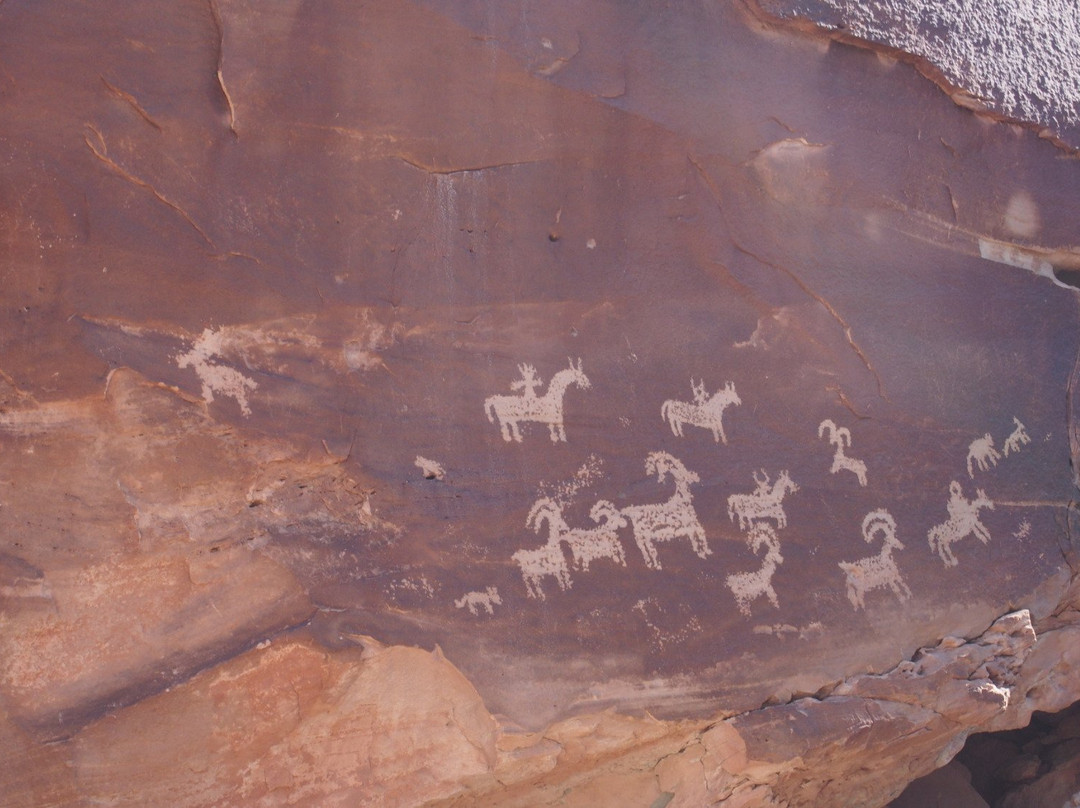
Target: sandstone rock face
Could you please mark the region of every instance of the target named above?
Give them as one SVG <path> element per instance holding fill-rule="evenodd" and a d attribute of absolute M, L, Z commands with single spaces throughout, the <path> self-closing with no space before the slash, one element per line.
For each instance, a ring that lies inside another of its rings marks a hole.
<path fill-rule="evenodd" d="M 1056 84 L 1029 105 L 1010 106 L 1001 80 L 939 60 L 947 89 L 989 94 L 998 115 L 1052 130 L 1052 140 L 962 108 L 912 67 L 810 23 L 847 21 L 853 36 L 937 60 L 913 44 L 926 26 L 885 25 L 876 5 L 548 3 L 511 9 L 478 2 L 273 3 L 215 0 L 157 6 L 8 0 L 0 6 L 2 292 L 0 327 L 0 751 L 13 763 L 0 777 L 5 804 L 256 805 L 885 805 L 912 780 L 947 764 L 972 732 L 1011 729 L 1080 695 L 1074 532 L 1077 354 L 1077 172 L 1071 43 L 1063 44 Z"/>

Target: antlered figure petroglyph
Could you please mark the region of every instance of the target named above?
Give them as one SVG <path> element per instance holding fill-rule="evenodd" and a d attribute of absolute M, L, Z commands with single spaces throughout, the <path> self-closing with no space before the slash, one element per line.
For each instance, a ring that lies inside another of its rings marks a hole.
<path fill-rule="evenodd" d="M 747 617 L 751 616 L 750 603 L 764 595 L 774 607 L 779 608 L 779 602 L 771 581 L 776 569 L 783 561 L 777 536 L 773 527 L 766 522 L 758 522 L 752 526 L 747 536 L 747 543 L 756 555 L 764 544 L 767 549 L 761 567 L 755 571 L 730 574 L 726 579 L 726 584 L 733 594 L 740 612 Z"/>
<path fill-rule="evenodd" d="M 487 398 L 484 402 L 485 413 L 492 424 L 498 420 L 503 440 L 522 442 L 519 424 L 523 422 L 547 424 L 552 442 L 567 441 L 563 420 L 563 399 L 566 388 L 572 384 L 588 390 L 592 385 L 583 372 L 580 358 L 576 365 L 571 359 L 569 368 L 561 370 L 553 376 L 547 391 L 543 396 L 536 396 L 536 390 L 542 383 L 531 365 L 523 364 L 518 366 L 523 378 L 511 384 L 511 390 L 522 390 L 521 395 L 498 395 Z"/>
<path fill-rule="evenodd" d="M 768 474 L 763 470 L 752 473 L 757 487 L 750 494 L 733 494 L 728 499 L 728 515 L 733 520 L 738 517 L 740 529 L 745 530 L 755 522 L 770 519 L 776 521 L 778 528 L 784 528 L 788 522 L 782 503 L 785 494 L 789 492 L 793 493 L 798 491 L 798 485 L 791 480 L 788 470 L 783 470 L 775 482 L 770 486 Z"/>
<path fill-rule="evenodd" d="M 662 568 L 654 544 L 661 541 L 669 541 L 681 537 L 688 538 L 695 553 L 703 559 L 711 554 L 704 531 L 693 508 L 689 485 L 700 481 L 699 476 L 685 467 L 678 459 L 666 452 L 651 452 L 645 460 L 646 474 L 656 474 L 658 482 L 664 482 L 669 472 L 675 484 L 676 492 L 667 502 L 630 506 L 621 509 L 622 515 L 629 519 L 633 527 L 635 540 L 648 567 L 658 570 Z"/>
<path fill-rule="evenodd" d="M 466 608 L 475 616 L 479 615 L 481 609 L 485 610 L 490 616 L 494 614 L 494 605 L 502 605 L 501 598 L 496 587 L 488 586 L 483 592 L 477 591 L 468 592 L 461 598 L 454 601 L 456 608 Z"/>
<path fill-rule="evenodd" d="M 543 578 L 549 575 L 555 578 L 561 590 L 565 590 L 571 587 L 572 583 L 560 543 L 549 543 L 534 549 L 521 549 L 514 553 L 512 558 L 519 566 L 530 598 L 546 600 L 542 586 Z"/>
<path fill-rule="evenodd" d="M 715 442 L 727 442 L 722 420 L 724 410 L 729 406 L 742 404 L 731 381 L 727 382 L 723 388 L 709 398 L 703 382 L 697 383 L 691 377 L 691 384 L 694 401 L 667 400 L 662 405 L 661 414 L 676 436 L 683 437 L 683 424 L 688 424 L 708 429 L 712 432 Z"/>
<path fill-rule="evenodd" d="M 980 471 L 985 471 L 991 466 L 996 466 L 1001 456 L 995 449 L 991 433 L 986 433 L 983 437 L 975 440 L 970 444 L 967 459 L 967 468 L 970 478 L 974 479 L 973 461 Z"/>
<path fill-rule="evenodd" d="M 592 561 L 606 557 L 625 567 L 625 554 L 617 533 L 618 529 L 628 524 L 612 503 L 602 500 L 594 504 L 589 516 L 600 526 L 591 529 L 583 528 L 571 529 L 565 522 L 560 504 L 549 498 L 542 498 L 535 503 L 527 518 L 527 526 L 539 533 L 545 520 L 549 529 L 548 544 L 565 542 L 571 551 L 574 567 L 587 572 Z"/>
<path fill-rule="evenodd" d="M 928 533 L 929 546 L 939 554 L 947 566 L 956 566 L 958 562 L 951 549 L 951 545 L 969 535 L 973 535 L 985 544 L 991 539 L 988 529 L 978 520 L 978 511 L 984 507 L 994 511 L 994 505 L 982 489 L 977 489 L 975 500 L 969 500 L 964 497 L 962 488 L 959 482 L 953 481 L 950 485 L 950 497 L 947 508 L 950 517 L 947 521 L 932 528 Z"/>
<path fill-rule="evenodd" d="M 845 427 L 838 427 L 831 419 L 824 419 L 819 426 L 818 433 L 819 438 L 824 436 L 828 431 L 828 441 L 836 447 L 830 473 L 835 474 L 842 470 L 852 471 L 858 479 L 860 486 L 864 487 L 867 485 L 866 466 L 863 461 L 846 456 L 844 447 L 851 448 L 851 432 Z"/>
<path fill-rule="evenodd" d="M 1018 452 L 1022 446 L 1032 442 L 1023 424 L 1014 415 L 1013 420 L 1016 427 L 1006 440 L 1003 447 L 1003 455 L 1007 457 L 1012 452 Z"/>
<path fill-rule="evenodd" d="M 882 508 L 866 514 L 862 524 L 862 533 L 865 541 L 870 544 L 879 533 L 882 538 L 882 547 L 878 554 L 853 562 L 839 562 L 839 566 L 846 576 L 847 596 L 855 609 L 864 608 L 864 597 L 866 593 L 877 588 L 889 587 L 902 602 L 912 595 L 903 579 L 892 555 L 893 550 L 904 549 L 904 545 L 896 538 L 896 523 L 890 513 Z"/>

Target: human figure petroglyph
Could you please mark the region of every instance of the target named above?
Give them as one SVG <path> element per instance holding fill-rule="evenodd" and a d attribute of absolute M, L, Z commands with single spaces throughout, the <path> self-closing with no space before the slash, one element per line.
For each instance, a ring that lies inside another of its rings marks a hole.
<path fill-rule="evenodd" d="M 468 592 L 461 598 L 454 601 L 456 607 L 460 609 L 467 607 L 470 613 L 477 617 L 482 609 L 492 616 L 494 612 L 494 606 L 503 604 L 501 598 L 496 587 L 488 586 L 483 592 L 477 591 Z"/>
<path fill-rule="evenodd" d="M 1013 420 L 1015 426 L 1014 430 L 1005 441 L 1002 452 L 1006 458 L 1013 452 L 1018 452 L 1022 446 L 1032 442 L 1023 424 L 1014 415 Z"/>
<path fill-rule="evenodd" d="M 787 516 L 781 504 L 786 493 L 794 493 L 799 490 L 798 485 L 791 479 L 788 470 L 781 471 L 776 481 L 770 485 L 768 475 L 763 468 L 760 472 L 752 472 L 757 487 L 750 494 L 733 494 L 728 499 L 728 517 L 733 520 L 738 517 L 740 529 L 745 531 L 754 522 L 770 519 L 776 521 L 778 528 L 784 528 L 787 523 Z"/>
<path fill-rule="evenodd" d="M 547 424 L 552 442 L 567 441 L 563 420 L 563 399 L 566 388 L 572 384 L 588 390 L 592 385 L 583 372 L 580 358 L 576 364 L 569 359 L 570 367 L 557 372 L 552 378 L 547 391 L 543 396 L 537 396 L 536 390 L 542 383 L 531 365 L 521 364 L 518 368 L 523 377 L 511 384 L 511 390 L 522 390 L 521 395 L 495 395 L 484 400 L 485 413 L 491 423 L 499 422 L 503 440 L 522 442 L 519 424 L 523 422 Z"/>
<path fill-rule="evenodd" d="M 993 439 L 990 433 L 986 433 L 983 437 L 976 439 L 970 444 L 967 457 L 967 469 L 970 478 L 974 478 L 973 462 L 980 471 L 985 471 L 991 466 L 996 466 L 1001 456 L 995 449 Z"/>
<path fill-rule="evenodd" d="M 878 554 L 853 562 L 839 562 L 838 566 L 846 575 L 847 596 L 855 609 L 864 608 L 864 597 L 867 592 L 879 588 L 889 587 L 900 600 L 904 601 L 911 596 L 910 590 L 903 580 L 892 554 L 894 550 L 904 549 L 904 545 L 896 538 L 896 522 L 887 510 L 879 509 L 866 514 L 862 524 L 862 533 L 866 543 L 872 543 L 878 534 L 882 539 L 882 547 Z"/>
<path fill-rule="evenodd" d="M 771 581 L 776 569 L 783 561 L 778 538 L 774 528 L 767 522 L 756 522 L 752 526 L 745 540 L 756 555 L 764 545 L 767 549 L 759 570 L 730 574 L 726 579 L 726 584 L 733 594 L 740 612 L 747 617 L 751 616 L 751 603 L 764 595 L 775 608 L 779 608 L 779 602 Z"/>
<path fill-rule="evenodd" d="M 708 429 L 712 432 L 715 442 L 728 443 L 722 421 L 724 410 L 729 406 L 742 404 L 731 381 L 726 382 L 725 386 L 710 397 L 706 392 L 703 380 L 697 384 L 691 377 L 691 384 L 694 401 L 667 400 L 662 405 L 661 416 L 669 425 L 675 435 L 682 438 L 684 423 Z"/>
<path fill-rule="evenodd" d="M 973 535 L 985 544 L 991 539 L 988 529 L 978 520 L 978 512 L 984 507 L 994 511 L 994 504 L 986 495 L 982 489 L 977 489 L 975 499 L 969 500 L 964 497 L 962 488 L 959 482 L 954 481 L 950 483 L 950 497 L 947 507 L 949 518 L 946 522 L 935 526 L 928 532 L 928 538 L 931 549 L 938 552 L 946 566 L 956 566 L 958 562 L 950 546 L 969 535 Z"/>
<path fill-rule="evenodd" d="M 565 590 L 571 587 L 572 583 L 560 543 L 549 543 L 538 548 L 517 550 L 511 557 L 519 566 L 530 598 L 546 600 L 542 584 L 544 578 L 549 575 L 555 578 L 561 590 Z"/>
<path fill-rule="evenodd" d="M 535 503 L 527 518 L 526 525 L 539 533 L 544 522 L 548 525 L 548 544 L 565 542 L 571 551 L 574 568 L 587 572 L 592 561 L 607 557 L 623 567 L 626 563 L 623 547 L 618 537 L 618 529 L 629 524 L 613 504 L 605 500 L 597 501 L 590 512 L 590 517 L 599 526 L 595 528 L 570 528 L 563 518 L 561 505 L 549 498 L 542 498 Z"/>
<path fill-rule="evenodd" d="M 861 487 L 867 486 L 866 466 L 863 461 L 848 457 L 845 453 L 845 448 L 851 448 L 851 432 L 845 427 L 839 427 L 830 419 L 824 419 L 819 426 L 818 433 L 819 438 L 824 437 L 828 432 L 828 441 L 836 447 L 830 472 L 835 474 L 842 470 L 847 470 L 855 473 Z"/>
<path fill-rule="evenodd" d="M 666 452 L 659 451 L 648 454 L 645 464 L 647 474 L 656 474 L 658 482 L 663 482 L 670 473 L 677 490 L 667 502 L 628 506 L 621 509 L 621 514 L 629 520 L 633 527 L 634 537 L 648 567 L 658 570 L 662 568 L 658 558 L 655 543 L 683 537 L 688 538 L 695 553 L 703 559 L 711 554 L 704 530 L 693 507 L 689 486 L 700 481 L 699 476 L 685 467 L 678 459 Z"/>

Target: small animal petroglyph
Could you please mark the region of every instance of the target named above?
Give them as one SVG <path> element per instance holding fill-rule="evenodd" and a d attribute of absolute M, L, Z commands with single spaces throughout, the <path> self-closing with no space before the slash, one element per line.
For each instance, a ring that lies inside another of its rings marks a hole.
<path fill-rule="evenodd" d="M 689 486 L 700 481 L 699 476 L 685 467 L 678 459 L 666 452 L 651 452 L 645 460 L 646 474 L 656 474 L 658 482 L 663 482 L 670 473 L 677 490 L 667 502 L 629 506 L 621 509 L 621 514 L 631 521 L 635 540 L 644 558 L 646 565 L 653 569 L 661 569 L 655 546 L 656 542 L 669 541 L 682 537 L 689 539 L 694 552 L 703 559 L 711 554 L 704 530 L 693 507 Z"/>
<path fill-rule="evenodd" d="M 676 436 L 682 437 L 684 423 L 708 429 L 712 432 L 715 442 L 727 442 L 722 420 L 724 411 L 728 406 L 742 404 L 731 381 L 727 382 L 723 388 L 709 398 L 703 382 L 697 383 L 691 377 L 691 384 L 694 401 L 667 400 L 662 404 L 661 415 Z"/>
<path fill-rule="evenodd" d="M 217 361 L 223 354 L 225 335 L 224 330 L 217 331 L 207 328 L 195 342 L 190 351 L 177 355 L 175 359 L 178 367 L 182 369 L 190 367 L 195 370 L 201 384 L 201 394 L 207 405 L 214 401 L 215 393 L 235 399 L 243 415 L 250 416 L 251 410 L 248 403 L 247 394 L 257 388 L 257 383 L 234 369 Z"/>
<path fill-rule="evenodd" d="M 1003 454 L 1006 458 L 1013 452 L 1018 452 L 1022 446 L 1031 442 L 1031 439 L 1022 423 L 1014 415 L 1013 420 L 1015 427 L 1014 431 L 1009 435 L 1004 444 L 1003 449 Z"/>
<path fill-rule="evenodd" d="M 985 544 L 991 539 L 988 529 L 978 520 L 978 511 L 984 507 L 994 511 L 994 505 L 982 489 L 977 489 L 975 499 L 969 500 L 964 497 L 962 488 L 959 482 L 953 481 L 950 485 L 950 497 L 947 507 L 949 517 L 947 521 L 932 528 L 928 533 L 928 538 L 931 549 L 938 552 L 946 566 L 956 566 L 958 562 L 951 549 L 951 545 L 969 535 L 973 535 Z"/>
<path fill-rule="evenodd" d="M 478 616 L 481 610 L 485 610 L 489 616 L 494 614 L 494 605 L 501 605 L 502 601 L 496 587 L 489 586 L 483 591 L 471 591 L 454 601 L 456 608 L 467 608 L 472 615 Z"/>
<path fill-rule="evenodd" d="M 546 521 L 549 529 L 548 544 L 565 542 L 571 551 L 574 567 L 587 572 L 592 561 L 606 557 L 625 567 L 625 554 L 617 533 L 619 528 L 627 526 L 627 522 L 613 504 L 605 500 L 597 501 L 589 515 L 599 526 L 591 529 L 581 528 L 571 529 L 565 522 L 560 504 L 549 498 L 542 498 L 535 503 L 527 518 L 527 526 L 539 533 L 542 525 Z"/>
<path fill-rule="evenodd" d="M 860 460 L 846 456 L 845 449 L 851 447 L 851 432 L 845 427 L 839 427 L 830 419 L 824 419 L 819 426 L 818 433 L 819 438 L 824 437 L 826 432 L 828 433 L 828 441 L 836 447 L 830 472 L 835 474 L 842 470 L 847 470 L 855 473 L 861 487 L 867 487 L 866 464 Z"/>
<path fill-rule="evenodd" d="M 420 469 L 425 479 L 443 480 L 445 476 L 445 471 L 441 465 L 435 461 L 418 455 L 413 464 Z"/>
<path fill-rule="evenodd" d="M 561 370 L 553 376 L 547 391 L 543 396 L 537 396 L 536 389 L 543 384 L 532 365 L 518 365 L 522 378 L 511 384 L 511 390 L 522 390 L 521 395 L 497 395 L 486 398 L 483 405 L 490 423 L 499 422 L 503 440 L 522 442 L 519 424 L 523 422 L 547 424 L 552 442 L 567 441 L 563 420 L 563 399 L 566 388 L 572 384 L 587 390 L 592 385 L 583 372 L 580 358 L 576 365 L 571 359 L 569 368 Z"/>
<path fill-rule="evenodd" d="M 751 616 L 750 604 L 759 597 L 766 596 L 774 607 L 779 608 L 779 602 L 771 581 L 776 569 L 784 560 L 780 552 L 779 540 L 773 527 L 766 522 L 758 522 L 752 526 L 747 536 L 747 543 L 756 554 L 763 545 L 767 548 L 761 567 L 757 571 L 736 573 L 727 576 L 726 584 L 733 594 L 740 612 L 747 617 Z"/>
<path fill-rule="evenodd" d="M 562 591 L 571 587 L 572 583 L 560 543 L 549 543 L 534 549 L 521 549 L 514 553 L 512 558 L 519 566 L 530 598 L 546 600 L 542 586 L 544 576 L 553 576 Z"/>
<path fill-rule="evenodd" d="M 892 555 L 893 550 L 904 549 L 904 545 L 896 538 L 896 523 L 890 513 L 882 508 L 866 514 L 862 524 L 862 533 L 865 541 L 870 544 L 879 533 L 882 538 L 882 547 L 878 554 L 853 562 L 839 562 L 838 566 L 846 575 L 847 595 L 854 609 L 864 608 L 864 597 L 867 592 L 878 588 L 889 587 L 902 602 L 912 595 L 903 579 Z"/>
<path fill-rule="evenodd" d="M 991 466 L 996 466 L 1001 456 L 995 449 L 993 439 L 990 433 L 986 433 L 983 437 L 975 440 L 970 444 L 967 457 L 967 469 L 970 478 L 974 478 L 973 462 L 980 471 L 985 471 Z"/>
<path fill-rule="evenodd" d="M 731 520 L 738 518 L 740 530 L 745 530 L 755 522 L 770 519 L 776 521 L 778 528 L 784 528 L 788 522 L 782 503 L 785 494 L 789 492 L 793 493 L 798 491 L 798 485 L 791 480 L 788 470 L 781 471 L 776 481 L 770 486 L 768 474 L 763 470 L 752 473 L 757 487 L 750 494 L 733 494 L 728 499 L 728 513 Z"/>

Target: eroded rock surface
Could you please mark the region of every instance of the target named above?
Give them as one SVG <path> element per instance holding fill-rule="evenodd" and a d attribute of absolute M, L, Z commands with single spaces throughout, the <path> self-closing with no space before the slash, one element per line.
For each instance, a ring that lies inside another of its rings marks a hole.
<path fill-rule="evenodd" d="M 3 269 L 0 340 L 0 734 L 9 804 L 475 804 L 876 805 L 949 761 L 972 732 L 1013 728 L 1078 698 L 1073 526 L 1077 333 L 1076 262 L 1077 164 L 1065 144 L 971 113 L 908 65 L 730 3 L 688 7 L 568 1 L 510 11 L 472 2 L 283 3 L 183 2 L 164 10 L 126 2 L 38 4 L 9 0 L 0 5 Z"/>

